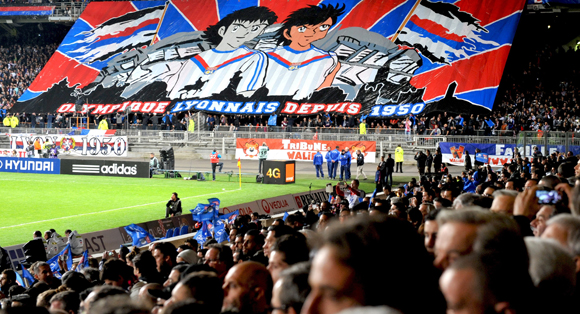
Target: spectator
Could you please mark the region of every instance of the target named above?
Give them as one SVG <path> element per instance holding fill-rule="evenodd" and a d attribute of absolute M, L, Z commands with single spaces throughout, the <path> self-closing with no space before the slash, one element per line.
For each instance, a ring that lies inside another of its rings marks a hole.
<path fill-rule="evenodd" d="M 286 313 L 300 313 L 308 295 L 311 289 L 308 280 L 310 269 L 309 263 L 303 262 L 292 266 L 289 268 L 281 272 L 279 280 L 274 285 L 271 302 L 272 312 L 278 311 Z"/>
<path fill-rule="evenodd" d="M 162 283 L 165 288 L 169 287 L 172 285 L 176 285 L 179 281 L 182 277 L 183 278 L 187 270 L 190 266 L 185 264 L 180 264 L 182 265 L 177 265 L 174 267 L 172 269 L 169 276 L 166 281 Z"/>
<path fill-rule="evenodd" d="M 125 290 L 130 290 L 135 282 L 133 271 L 127 264 L 120 260 L 116 259 L 111 259 L 104 263 L 102 272 L 101 273 L 101 279 L 105 284 L 121 288 Z"/>
<path fill-rule="evenodd" d="M 16 273 L 11 269 L 4 269 L 0 275 L 0 292 L 6 296 L 10 295 L 9 294 L 9 289 L 13 286 L 18 285 L 16 281 Z"/>
<path fill-rule="evenodd" d="M 224 296 L 222 288 L 222 282 L 214 273 L 201 271 L 193 274 L 189 274 L 176 285 L 171 294 L 171 298 L 166 301 L 163 308 L 167 308 L 173 304 L 190 300 L 195 300 L 195 302 L 205 305 L 207 308 L 203 313 L 213 314 L 211 313 L 219 314 L 222 307 Z"/>
<path fill-rule="evenodd" d="M 60 279 L 55 278 L 49 264 L 41 261 L 42 262 L 37 262 L 33 265 L 32 269 L 34 274 L 34 278 L 39 282 L 44 282 L 49 285 L 50 288 L 54 289 L 58 288 L 61 284 Z"/>
<path fill-rule="evenodd" d="M 243 241 L 242 250 L 244 258 L 241 260 L 248 261 L 246 260 L 253 261 L 260 263 L 264 265 L 268 265 L 268 261 L 264 254 L 262 248 L 264 244 L 264 238 L 258 230 L 249 230 L 244 236 Z"/>
<path fill-rule="evenodd" d="M 33 235 L 33 240 L 29 241 L 23 247 L 24 254 L 26 258 L 26 262 L 22 264 L 26 267 L 30 267 L 34 263 L 38 261 L 47 261 L 47 258 L 43 240 L 42 235 L 40 231 L 35 231 Z"/>
<path fill-rule="evenodd" d="M 50 310 L 61 310 L 67 313 L 71 314 L 75 314 L 79 313 L 80 301 L 78 293 L 71 291 L 66 291 L 64 292 L 60 292 L 53 296 L 50 300 Z"/>
<path fill-rule="evenodd" d="M 162 242 L 158 243 L 153 251 L 153 256 L 155 259 L 158 271 L 165 281 L 168 277 L 172 269 L 176 264 L 176 258 L 177 254 L 175 246 L 169 242 Z"/>
<path fill-rule="evenodd" d="M 272 247 L 272 251 L 270 255 L 268 267 L 267 267 L 275 284 L 279 278 L 280 272 L 299 262 L 304 262 L 309 260 L 309 249 L 306 242 L 306 238 L 301 234 L 299 233 L 294 235 L 285 235 L 277 239 Z"/>
<path fill-rule="evenodd" d="M 169 201 L 167 202 L 166 207 L 166 214 L 165 218 L 167 218 L 181 215 L 182 213 L 182 206 L 181 201 L 178 196 L 177 192 L 173 192 Z"/>
<path fill-rule="evenodd" d="M 262 264 L 254 262 L 245 262 L 235 266 L 229 270 L 223 286 L 224 292 L 224 296 L 222 312 L 231 311 L 241 313 L 253 313 L 258 314 L 267 313 L 271 302 L 273 283 L 269 272 Z"/>
<path fill-rule="evenodd" d="M 222 281 L 225 277 L 227 273 L 234 263 L 232 250 L 228 246 L 220 244 L 210 244 L 205 256 L 204 263 L 209 266 L 215 269 L 218 278 Z"/>
<path fill-rule="evenodd" d="M 312 289 L 304 305 L 302 313 L 334 313 L 357 305 L 368 306 L 386 305 L 406 313 L 444 313 L 444 303 L 436 285 L 436 279 L 427 254 L 418 235 L 408 222 L 388 217 L 378 217 L 360 216 L 341 225 L 335 225 L 326 232 L 323 243 L 314 258 L 309 278 Z M 418 281 L 422 283 L 423 295 L 423 302 L 416 302 L 415 296 L 409 293 Z M 379 269 L 397 269 L 397 271 L 376 271 Z M 335 299 L 333 295 L 341 295 Z M 333 291 L 331 296 L 328 291 Z"/>
<path fill-rule="evenodd" d="M 279 225 L 275 226 L 270 226 L 268 229 L 268 233 L 265 239 L 263 247 L 264 253 L 265 256 L 269 258 L 270 256 L 270 250 L 276 240 L 283 236 L 287 234 L 292 234 L 295 232 L 290 226 L 282 225 Z"/>

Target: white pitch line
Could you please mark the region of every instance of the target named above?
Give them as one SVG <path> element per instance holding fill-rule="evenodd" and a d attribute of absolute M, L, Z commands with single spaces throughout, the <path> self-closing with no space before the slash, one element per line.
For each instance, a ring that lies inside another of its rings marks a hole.
<path fill-rule="evenodd" d="M 127 209 L 145 206 L 168 202 L 165 200 L 163 201 L 155 202 L 151 203 L 136 205 L 125 207 L 97 212 L 87 213 L 68 216 L 49 219 L 39 221 L 31 222 L 15 225 L 3 227 L 0 227 L 0 230 L 12 228 L 41 223 L 54 221 L 71 218 L 91 215 L 98 214 Z M 182 200 L 187 199 L 199 197 L 203 197 L 212 195 L 232 192 L 241 190 L 239 187 L 238 189 L 226 191 L 211 193 L 203 195 L 199 195 L 182 198 Z"/>

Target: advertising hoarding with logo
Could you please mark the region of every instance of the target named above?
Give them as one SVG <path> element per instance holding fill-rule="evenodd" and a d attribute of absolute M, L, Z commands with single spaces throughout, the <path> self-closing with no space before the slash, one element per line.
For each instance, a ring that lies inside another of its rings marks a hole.
<path fill-rule="evenodd" d="M 62 174 L 83 175 L 117 176 L 124 177 L 134 177 L 149 178 L 149 163 L 145 162 L 125 161 L 103 160 L 89 160 L 67 159 L 63 159 L 61 168 Z"/>
<path fill-rule="evenodd" d="M 61 166 L 61 160 L 57 159 L 24 158 L 4 157 L 0 157 L 0 172 L 30 173 L 51 174 L 60 174 Z"/>
<path fill-rule="evenodd" d="M 376 142 L 370 141 L 329 141 L 307 140 L 285 139 L 242 139 L 238 138 L 236 141 L 236 151 L 235 158 L 258 160 L 258 149 L 264 142 L 269 147 L 268 160 L 285 160 L 308 161 L 312 162 L 314 156 L 319 150 L 324 157 L 329 147 L 333 151 L 337 145 L 339 147 L 339 151 L 348 147 L 351 153 L 353 161 L 356 161 L 356 151 L 359 150 L 364 154 L 366 163 L 374 163 L 376 160 Z"/>

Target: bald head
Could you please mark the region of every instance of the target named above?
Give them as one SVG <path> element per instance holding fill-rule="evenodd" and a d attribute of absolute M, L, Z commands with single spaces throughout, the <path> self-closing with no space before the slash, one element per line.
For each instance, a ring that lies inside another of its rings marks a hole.
<path fill-rule="evenodd" d="M 235 310 L 233 311 L 244 312 L 261 313 L 266 311 L 271 301 L 271 296 L 273 285 L 271 275 L 264 265 L 254 262 L 244 262 L 233 267 L 229 270 L 225 278 L 223 287 L 224 293 L 224 297 L 222 311 Z"/>

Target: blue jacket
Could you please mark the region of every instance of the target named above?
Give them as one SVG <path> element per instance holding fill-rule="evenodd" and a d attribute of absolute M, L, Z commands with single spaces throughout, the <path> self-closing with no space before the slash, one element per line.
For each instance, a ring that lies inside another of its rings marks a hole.
<path fill-rule="evenodd" d="M 348 162 L 347 165 L 350 166 L 352 161 L 352 156 L 350 152 L 351 151 L 349 151 L 344 154 L 348 156 L 348 160 L 347 158 Z"/>
<path fill-rule="evenodd" d="M 313 164 L 316 165 L 322 165 L 324 161 L 322 154 L 319 152 L 315 154 L 313 158 Z"/>
<path fill-rule="evenodd" d="M 341 154 L 340 153 L 337 149 L 330 151 L 331 155 L 331 159 L 336 162 L 337 161 L 339 160 Z"/>
<path fill-rule="evenodd" d="M 348 166 L 349 162 L 348 164 L 348 158 L 347 154 L 341 154 L 340 157 L 340 165 L 343 166 Z"/>
<path fill-rule="evenodd" d="M 332 161 L 332 155 L 331 157 L 332 151 L 328 151 L 325 155 L 325 159 L 327 163 L 331 163 Z"/>
<path fill-rule="evenodd" d="M 463 191 L 469 193 L 475 193 L 476 189 L 474 182 L 473 182 L 467 178 L 463 178 L 464 182 L 464 186 Z"/>

